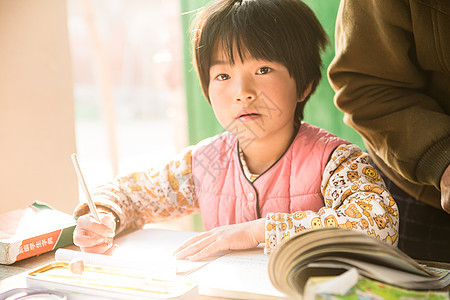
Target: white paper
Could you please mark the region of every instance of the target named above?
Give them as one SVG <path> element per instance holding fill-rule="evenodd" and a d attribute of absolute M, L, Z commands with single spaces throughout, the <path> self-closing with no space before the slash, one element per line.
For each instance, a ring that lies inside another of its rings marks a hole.
<path fill-rule="evenodd" d="M 94 254 L 64 249 L 58 249 L 55 254 L 55 259 L 62 261 L 70 261 L 76 258 L 82 258 L 88 264 L 94 264 L 112 267 L 121 267 L 148 271 L 150 275 L 186 275 L 204 266 L 225 253 L 221 253 L 201 261 L 175 260 L 172 254 L 174 250 L 186 240 L 200 233 L 197 232 L 180 231 L 161 229 L 142 229 L 120 237 L 113 242 L 119 245 L 112 255 L 108 255 Z"/>
<path fill-rule="evenodd" d="M 199 293 L 203 295 L 210 295 L 228 297 L 235 297 L 243 299 L 261 299 L 286 298 L 287 296 L 276 289 L 271 282 L 268 273 L 268 262 L 269 256 L 265 255 L 262 248 L 236 252 L 232 252 L 221 257 L 212 262 L 200 270 L 199 285 Z"/>

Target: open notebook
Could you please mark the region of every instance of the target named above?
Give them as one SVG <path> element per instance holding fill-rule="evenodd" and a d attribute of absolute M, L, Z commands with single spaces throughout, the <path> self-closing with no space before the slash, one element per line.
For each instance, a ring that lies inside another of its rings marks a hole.
<path fill-rule="evenodd" d="M 131 269 L 144 270 L 151 274 L 158 275 L 186 275 L 202 267 L 217 258 L 218 255 L 204 260 L 196 262 L 185 260 L 175 260 L 172 255 L 173 251 L 184 241 L 197 234 L 196 232 L 180 231 L 157 229 L 142 229 L 120 237 L 115 241 L 119 246 L 112 255 L 105 255 L 89 253 L 65 249 L 58 249 L 55 254 L 55 260 L 69 262 L 76 258 L 82 258 L 86 264 L 90 264 Z"/>

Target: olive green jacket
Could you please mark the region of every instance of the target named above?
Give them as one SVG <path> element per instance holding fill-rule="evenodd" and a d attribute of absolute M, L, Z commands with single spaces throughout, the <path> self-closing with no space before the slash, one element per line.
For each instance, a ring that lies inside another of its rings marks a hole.
<path fill-rule="evenodd" d="M 328 70 L 329 79 L 336 92 L 335 101 L 337 107 L 345 113 L 344 121 L 359 132 L 363 138 L 368 151 L 378 166 L 399 186 L 413 196 L 436 207 L 440 207 L 440 179 L 450 160 L 450 0 L 341 0 L 336 26 L 336 55 Z"/>

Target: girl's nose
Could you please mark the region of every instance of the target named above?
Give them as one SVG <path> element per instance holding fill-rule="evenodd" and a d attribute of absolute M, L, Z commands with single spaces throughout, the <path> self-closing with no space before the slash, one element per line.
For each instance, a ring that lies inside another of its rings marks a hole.
<path fill-rule="evenodd" d="M 253 101 L 256 99 L 256 91 L 253 84 L 251 79 L 249 78 L 241 78 L 237 84 L 237 90 L 235 100 L 238 101 L 248 102 Z"/>

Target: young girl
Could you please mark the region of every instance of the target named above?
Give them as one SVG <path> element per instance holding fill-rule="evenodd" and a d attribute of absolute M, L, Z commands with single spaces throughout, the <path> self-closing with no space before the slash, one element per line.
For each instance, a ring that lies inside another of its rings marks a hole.
<path fill-rule="evenodd" d="M 266 253 L 270 253 L 283 240 L 303 230 L 328 226 L 358 230 L 395 245 L 397 244 L 398 221 L 397 206 L 387 190 L 378 172 L 371 166 L 369 157 L 357 147 L 315 126 L 302 122 L 304 105 L 314 91 L 321 77 L 321 53 L 327 42 L 326 34 L 312 11 L 300 0 L 215 0 L 203 9 L 198 16 L 194 33 L 195 62 L 203 90 L 225 132 L 189 147 L 161 170 L 131 173 L 93 191 L 96 205 L 104 212 L 100 224 L 89 214 L 87 204 L 79 204 L 74 214 L 79 217 L 73 240 L 84 251 L 103 253 L 111 250 L 114 235 L 126 228 L 140 228 L 147 223 L 162 221 L 201 211 L 206 231 L 187 241 L 174 252 L 177 258 L 201 259 L 221 250 L 252 248 L 264 241 Z"/>

